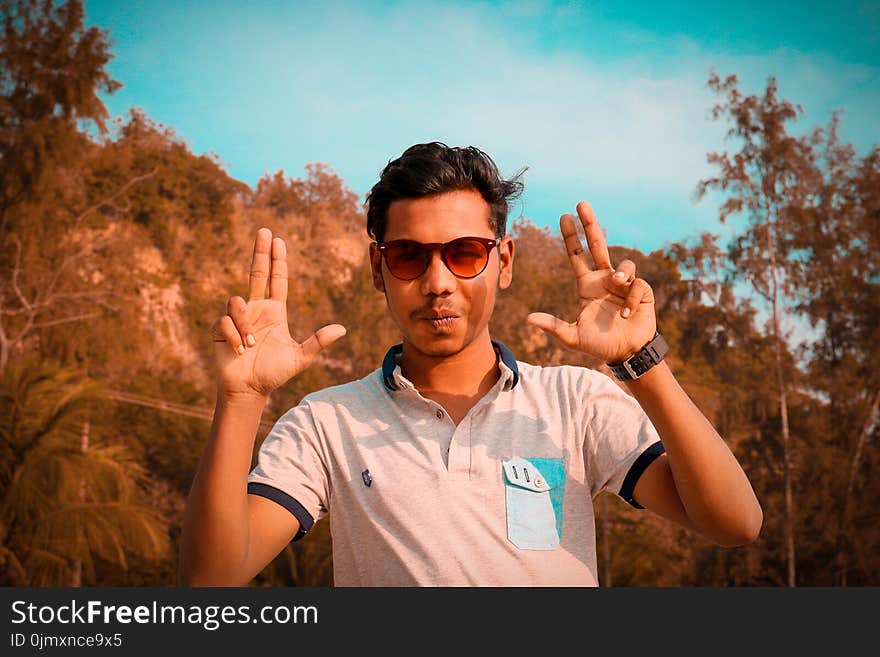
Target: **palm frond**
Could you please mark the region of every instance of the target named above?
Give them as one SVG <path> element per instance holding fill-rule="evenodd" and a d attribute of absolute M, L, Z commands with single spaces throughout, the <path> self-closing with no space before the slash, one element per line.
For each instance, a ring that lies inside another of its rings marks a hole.
<path fill-rule="evenodd" d="M 0 449 L 12 456 L 0 471 L 0 542 L 5 562 L 23 567 L 30 585 L 69 585 L 75 572 L 82 568 L 83 577 L 94 580 L 96 559 L 127 569 L 130 554 L 150 560 L 166 558 L 170 549 L 167 518 L 144 502 L 146 473 L 134 455 L 123 446 L 103 444 L 100 429 L 87 424 L 100 388 L 72 371 L 42 363 L 8 369 L 0 381 L 0 406 L 10 412 L 0 418 Z"/>

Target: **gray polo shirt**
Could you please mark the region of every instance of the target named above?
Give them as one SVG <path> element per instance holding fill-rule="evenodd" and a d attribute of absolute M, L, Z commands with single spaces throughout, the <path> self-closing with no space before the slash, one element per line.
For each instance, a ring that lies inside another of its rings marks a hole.
<path fill-rule="evenodd" d="M 456 426 L 438 403 L 422 396 L 400 372 L 401 345 L 391 348 L 381 367 L 362 379 L 309 394 L 279 419 L 260 448 L 258 462 L 249 477 L 248 492 L 274 500 L 295 515 L 302 527 L 295 541 L 329 512 L 335 586 L 597 586 L 595 518 L 592 499 L 602 491 L 611 491 L 638 508 L 631 495 L 640 474 L 663 450 L 658 434 L 638 403 L 602 372 L 571 366 L 541 367 L 517 361 L 503 344 L 492 342 L 499 356 L 500 379 Z"/>

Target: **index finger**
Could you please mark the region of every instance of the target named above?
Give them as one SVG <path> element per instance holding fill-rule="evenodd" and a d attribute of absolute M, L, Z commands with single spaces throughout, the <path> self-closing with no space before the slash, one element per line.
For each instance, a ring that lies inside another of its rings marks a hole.
<path fill-rule="evenodd" d="M 560 229 L 563 237 L 566 250 L 576 278 L 579 279 L 588 274 L 590 270 L 585 259 L 583 257 L 584 252 L 576 228 L 574 216 L 570 214 L 563 214 L 560 219 Z"/>
<path fill-rule="evenodd" d="M 270 248 L 272 240 L 272 232 L 267 228 L 260 228 L 255 239 L 253 256 L 249 279 L 249 300 L 265 299 L 266 287 L 270 266 Z"/>
<path fill-rule="evenodd" d="M 286 245 L 282 238 L 276 237 L 272 240 L 271 249 L 271 274 L 269 284 L 270 299 L 286 302 L 288 287 L 288 271 Z"/>
<path fill-rule="evenodd" d="M 609 253 L 605 239 L 592 207 L 587 201 L 581 201 L 577 206 L 577 211 L 584 229 L 588 247 L 595 263 L 596 269 L 611 269 L 612 267 Z"/>

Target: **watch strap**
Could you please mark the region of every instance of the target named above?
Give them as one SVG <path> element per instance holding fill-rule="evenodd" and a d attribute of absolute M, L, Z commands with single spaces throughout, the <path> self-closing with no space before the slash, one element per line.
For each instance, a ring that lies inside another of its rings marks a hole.
<path fill-rule="evenodd" d="M 654 366 L 662 361 L 669 350 L 668 344 L 660 333 L 656 332 L 654 338 L 637 353 L 620 363 L 608 364 L 613 374 L 620 380 L 633 380 L 639 378 Z"/>

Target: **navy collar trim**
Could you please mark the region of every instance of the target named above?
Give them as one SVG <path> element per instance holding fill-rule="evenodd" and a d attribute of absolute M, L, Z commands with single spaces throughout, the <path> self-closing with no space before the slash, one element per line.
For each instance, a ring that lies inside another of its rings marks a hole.
<path fill-rule="evenodd" d="M 393 346 L 389 349 L 384 358 L 382 364 L 382 376 L 385 387 L 390 391 L 398 390 L 398 386 L 395 385 L 393 373 L 397 365 L 397 358 L 402 354 L 403 348 L 402 343 Z M 491 342 L 495 350 L 499 355 L 502 361 L 511 371 L 513 375 L 513 380 L 509 389 L 515 388 L 519 380 L 519 373 L 515 356 L 507 346 L 500 342 L 493 340 Z"/>
<path fill-rule="evenodd" d="M 397 390 L 397 386 L 394 384 L 393 375 L 394 370 L 397 364 L 397 357 L 402 353 L 403 347 L 402 343 L 390 347 L 383 360 L 382 367 L 382 375 L 385 386 L 389 391 Z"/>

